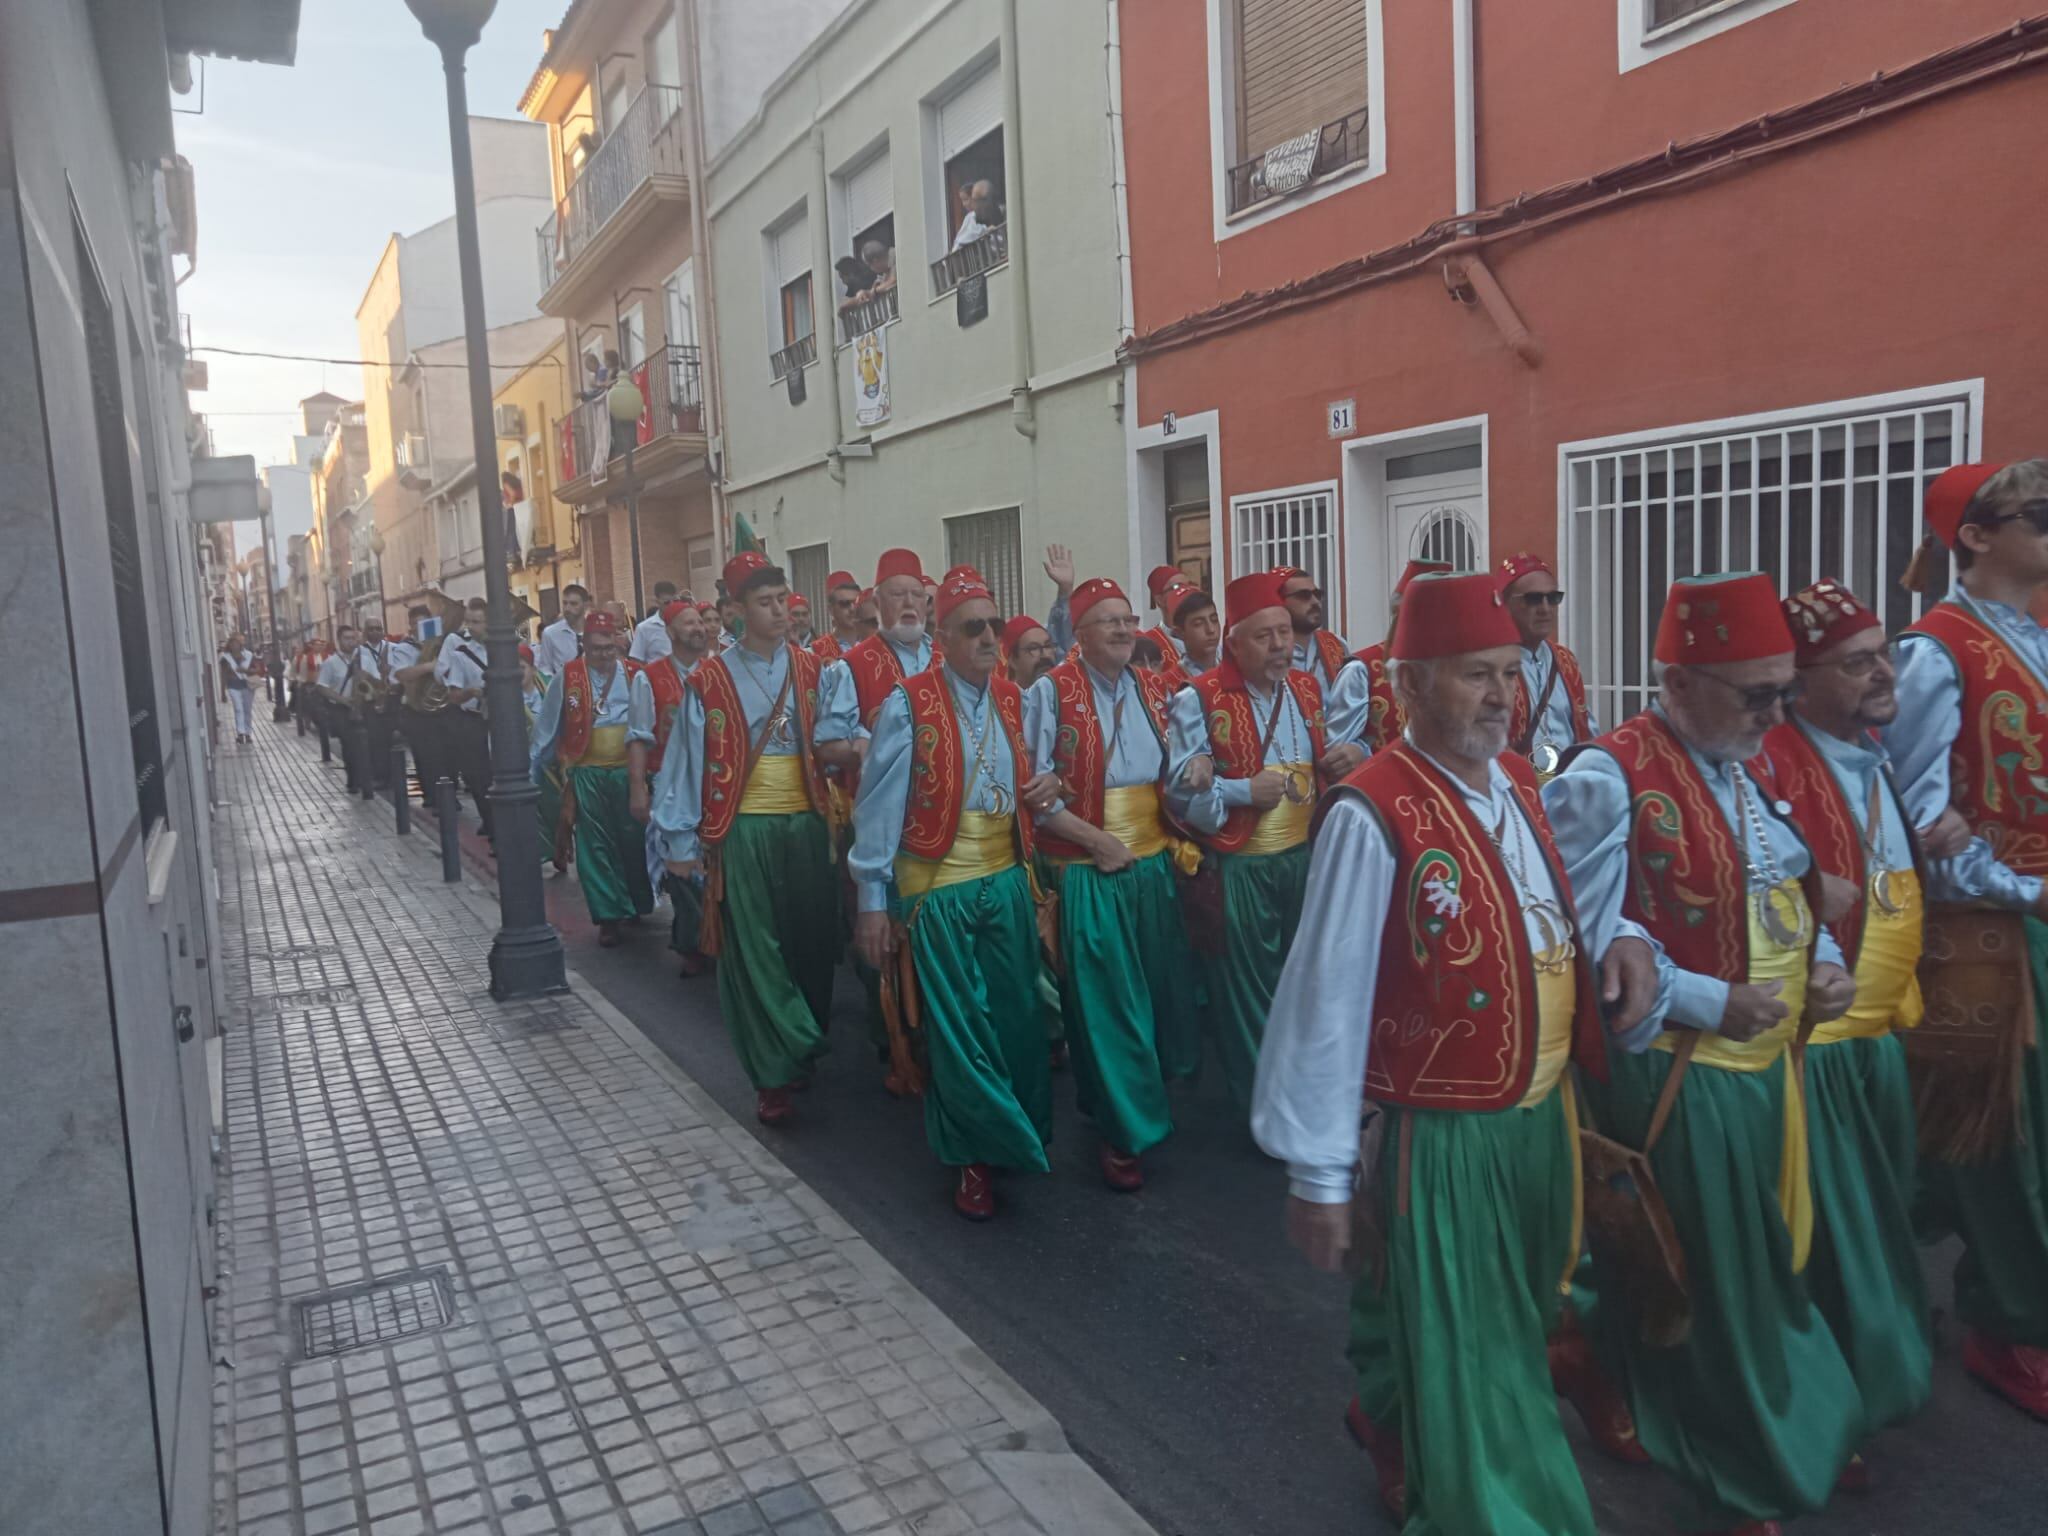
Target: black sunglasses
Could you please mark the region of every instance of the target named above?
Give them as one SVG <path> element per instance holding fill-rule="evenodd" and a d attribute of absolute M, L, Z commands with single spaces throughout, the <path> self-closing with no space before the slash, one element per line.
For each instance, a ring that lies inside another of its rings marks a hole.
<path fill-rule="evenodd" d="M 1745 688 L 1713 673 L 1696 668 L 1697 675 L 1705 677 L 1737 694 L 1744 709 L 1750 713 L 1761 714 L 1775 706 L 1788 706 L 1800 698 L 1806 690 L 1803 681 L 1795 680 L 1792 684 L 1781 687 L 1773 685 Z"/>
<path fill-rule="evenodd" d="M 1998 517 L 1984 519 L 1976 525 L 1990 529 L 1994 529 L 2007 523 L 2022 520 L 2026 520 L 2037 534 L 2048 534 L 2048 500 L 2037 500 L 2028 503 L 2013 512 Z"/>
<path fill-rule="evenodd" d="M 1534 592 L 1519 594 L 1517 600 L 1533 609 L 1545 605 L 1560 607 L 1565 599 L 1565 593 L 1561 590 L 1546 592 Z"/>
<path fill-rule="evenodd" d="M 966 638 L 978 638 L 986 632 L 995 632 L 999 635 L 1005 621 L 999 616 L 994 617 L 967 619 L 960 621 L 959 627 Z"/>
<path fill-rule="evenodd" d="M 1320 587 L 1312 586 L 1310 587 L 1281 593 L 1283 601 L 1298 598 L 1313 598 L 1320 601 L 1326 597 L 1325 589 Z"/>

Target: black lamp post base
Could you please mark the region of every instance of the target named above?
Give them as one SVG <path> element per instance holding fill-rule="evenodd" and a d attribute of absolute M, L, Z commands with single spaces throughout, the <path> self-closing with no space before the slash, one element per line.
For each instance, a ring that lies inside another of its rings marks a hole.
<path fill-rule="evenodd" d="M 501 928 L 495 936 L 489 957 L 490 995 L 496 1001 L 508 1001 L 559 993 L 567 990 L 564 949 L 558 932 L 545 922 L 536 928 Z"/>

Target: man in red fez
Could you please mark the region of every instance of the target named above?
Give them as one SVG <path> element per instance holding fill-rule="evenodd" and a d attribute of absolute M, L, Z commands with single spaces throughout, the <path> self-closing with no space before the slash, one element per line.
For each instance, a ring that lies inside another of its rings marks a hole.
<path fill-rule="evenodd" d="M 681 975 L 691 978 L 701 974 L 708 964 L 701 950 L 702 886 L 667 873 L 658 835 L 651 823 L 652 786 L 663 764 L 687 691 L 686 680 L 708 653 L 710 633 L 698 605 L 682 597 L 665 603 L 657 615 L 665 625 L 667 650 L 659 658 L 643 667 L 632 677 L 628 732 L 629 805 L 635 819 L 648 829 L 650 876 L 671 896 L 671 948 L 681 956 Z"/>
<path fill-rule="evenodd" d="M 783 572 L 757 552 L 736 555 L 724 568 L 724 588 L 742 604 L 741 639 L 723 654 L 708 656 L 693 669 L 655 781 L 650 814 L 670 876 L 704 889 L 701 947 L 716 956 L 719 1004 L 740 1061 L 757 1091 L 757 1120 L 775 1127 L 792 1118 L 791 1092 L 822 1052 L 839 940 L 825 771 L 829 762 L 849 760 L 857 727 L 842 662 L 825 662 L 789 640 L 788 589 Z"/>
<path fill-rule="evenodd" d="M 1355 658 L 1365 667 L 1367 676 L 1368 714 L 1364 742 L 1369 751 L 1377 751 L 1401 737 L 1404 725 L 1392 687 L 1387 664 L 1387 643 L 1376 642 L 1358 650 Z M 1389 640 L 1405 593 L 1414 580 L 1423 575 L 1449 572 L 1450 565 L 1443 561 L 1410 559 L 1389 595 Z"/>
<path fill-rule="evenodd" d="M 1605 1357 L 1623 1362 L 1642 1447 L 1692 1493 L 1694 1529 L 1746 1532 L 1823 1506 L 1865 1432 L 1865 1407 L 1841 1350 L 1813 1305 L 1804 1277 L 1815 1228 L 1797 1042 L 1806 1028 L 1842 1017 L 1856 994 L 1841 948 L 1815 911 L 1818 881 L 1811 853 L 1764 770 L 1747 767 L 1798 691 L 1793 640 L 1770 577 L 1754 574 L 1690 577 L 1671 586 L 1657 631 L 1658 697 L 1649 709 L 1573 753 L 1543 793 L 1604 985 L 1634 997 L 1653 941 L 1657 1000 L 1638 1024 L 1614 1034 L 1608 1084 L 1586 1084 L 1593 1119 L 1605 1136 L 1647 1154 L 1685 1256 L 1691 1322 L 1681 1341 L 1636 1307 L 1647 1278 L 1627 1267 L 1632 1251 L 1592 1245 Z"/>
<path fill-rule="evenodd" d="M 831 628 L 812 642 L 811 649 L 824 660 L 838 660 L 863 637 L 857 621 L 857 613 L 862 597 L 860 584 L 850 571 L 833 571 L 827 578 L 826 604 Z"/>
<path fill-rule="evenodd" d="M 1193 586 L 1184 585 L 1171 589 L 1166 598 L 1168 616 L 1181 646 L 1179 653 L 1166 657 L 1162 672 L 1174 692 L 1213 669 L 1220 659 L 1222 626 L 1216 604 L 1209 594 Z"/>
<path fill-rule="evenodd" d="M 1911 820 L 1927 827 L 1954 805 L 1973 838 L 1960 854 L 1941 858 L 1937 841 L 1928 847 L 1929 946 L 1977 963 L 1958 967 L 1954 986 L 1928 985 L 1929 1017 L 1906 1039 L 1920 1114 L 1920 1189 L 1935 1216 L 1963 1239 L 1965 1253 L 1956 1273 L 1956 1311 L 1967 1329 L 1963 1363 L 1974 1376 L 2037 1418 L 2048 1419 L 2048 1066 L 2040 1044 L 2042 1012 L 2048 1003 L 2048 804 L 2039 772 L 2029 773 L 2048 715 L 2048 632 L 2032 617 L 2048 590 L 2048 458 L 1955 466 L 1932 482 L 1925 508 L 1930 534 L 1954 560 L 1957 585 L 1900 638 L 1897 717 L 1884 733 Z M 2004 998 L 2031 996 L 2035 1018 L 2012 1006 L 1992 1008 L 2005 1048 L 1958 1059 L 1940 1047 L 1958 1018 L 1957 986 L 1981 997 L 1989 980 Z M 1977 1114 L 1984 1106 L 2017 1106 L 2013 1113 Z"/>
<path fill-rule="evenodd" d="M 1929 1306 L 1911 1213 L 1916 1184 L 1915 1113 L 1902 1031 L 1919 1023 L 1923 1010 L 1916 974 L 1923 948 L 1924 901 L 1916 837 L 1876 734 L 1894 721 L 1898 711 L 1893 660 L 1880 617 L 1837 581 L 1818 581 L 1785 601 L 1802 693 L 1765 739 L 1764 759 L 1778 795 L 1790 803 L 1820 869 L 1842 892 L 1831 926 L 1856 979 L 1856 999 L 1848 1013 L 1812 1031 L 1804 1066 L 1817 1237 L 1806 1283 L 1855 1374 L 1872 1431 L 1903 1420 L 1924 1406 L 1930 1387 Z M 1945 852 L 1959 852 L 1969 838 L 1960 814 L 1950 812 L 1941 833 Z"/>
<path fill-rule="evenodd" d="M 1169 807 L 1203 846 L 1201 868 L 1183 894 L 1194 943 L 1207 969 L 1210 1020 L 1227 1079 L 1241 1107 L 1249 1108 L 1257 1054 L 1274 988 L 1300 916 L 1307 871 L 1309 821 L 1328 747 L 1323 696 L 1314 676 L 1291 668 L 1294 626 L 1276 575 L 1266 572 L 1239 577 L 1226 588 L 1223 656 L 1217 666 L 1174 696 L 1169 709 Z"/>
<path fill-rule="evenodd" d="M 1525 552 L 1504 558 L 1499 569 L 1506 608 L 1517 629 L 1522 649 L 1521 666 L 1510 727 L 1510 749 L 1530 760 L 1543 782 L 1556 775 L 1565 751 L 1600 734 L 1588 705 L 1586 685 L 1575 654 L 1555 641 L 1564 597 L 1550 564 L 1539 556 Z"/>
<path fill-rule="evenodd" d="M 1383 1498 L 1411 1530 L 1593 1533 L 1593 1516 L 1556 1411 L 1546 1341 L 1560 1311 L 1560 1286 L 1579 1260 L 1577 1118 L 1568 1065 L 1598 1077 L 1607 1069 L 1600 991 L 1531 767 L 1506 750 L 1519 640 L 1491 575 L 1427 576 L 1411 587 L 1390 645 L 1407 734 L 1336 785 L 1320 807 L 1304 917 L 1275 995 L 1258 1069 L 1251 1126 L 1262 1148 L 1289 1166 L 1288 1233 L 1318 1268 L 1339 1270 L 1353 1236 L 1353 1171 L 1360 1159 L 1359 1083 L 1381 1114 L 1363 1197 L 1384 1244 L 1356 1288 L 1352 1334 L 1362 1396 L 1348 1418 L 1375 1458 Z M 1652 1003 L 1648 972 L 1614 1024 L 1628 1028 Z"/>
<path fill-rule="evenodd" d="M 1181 643 L 1172 610 L 1179 593 L 1192 585 L 1176 565 L 1161 565 L 1152 569 L 1147 575 L 1147 585 L 1152 607 L 1161 615 L 1163 623 L 1143 633 L 1159 646 L 1162 660 L 1170 664 L 1181 652 Z"/>
<path fill-rule="evenodd" d="M 790 625 L 790 637 L 793 642 L 810 649 L 816 638 L 812 626 L 812 613 L 810 601 L 804 594 L 792 591 L 789 598 Z"/>
<path fill-rule="evenodd" d="M 1029 771 L 1022 694 L 999 673 L 999 617 L 986 585 L 969 573 L 942 582 L 936 605 L 945 660 L 898 683 L 876 717 L 854 816 L 855 838 L 848 865 L 857 891 L 856 944 L 869 968 L 895 967 L 900 987 L 913 987 L 919 997 L 925 1060 L 919 1063 L 901 1007 L 889 1033 L 896 1074 L 924 1093 L 926 1138 L 941 1163 L 955 1170 L 954 1209 L 974 1222 L 994 1216 L 992 1167 L 1045 1172 L 1052 1116 L 1050 1072 L 1037 996 L 1039 957 L 1032 884 L 1033 828 L 1021 805 Z"/>
<path fill-rule="evenodd" d="M 570 659 L 549 683 L 531 737 L 532 780 L 545 788 L 549 766 L 559 767 L 574 804 L 575 855 L 583 896 L 604 948 L 622 943 L 621 925 L 653 910 L 643 832 L 629 806 L 628 741 L 631 677 L 639 666 L 622 658 L 626 636 L 615 615 L 599 609 L 584 618 L 581 655 Z"/>
<path fill-rule="evenodd" d="M 1003 629 L 1000 641 L 1001 664 L 1007 678 L 1026 690 L 1052 669 L 1059 659 L 1047 628 L 1029 615 L 1020 615 L 1009 620 Z"/>
<path fill-rule="evenodd" d="M 1163 677 L 1132 665 L 1139 621 L 1118 584 L 1099 577 L 1076 586 L 1070 603 L 1080 655 L 1056 665 L 1026 696 L 1026 735 L 1035 776 L 1026 791 L 1027 808 L 1037 817 L 1037 842 L 1059 896 L 1062 1011 L 1082 1103 L 1101 1138 L 1097 1164 L 1110 1188 L 1126 1193 L 1143 1187 L 1142 1155 L 1172 1132 L 1167 1080 L 1192 1075 L 1200 1065 L 1200 999 L 1175 885 L 1174 850 L 1181 840 L 1166 820 L 1168 684 Z"/>
<path fill-rule="evenodd" d="M 1275 572 L 1281 579 L 1281 595 L 1290 612 L 1294 630 L 1293 667 L 1313 674 L 1323 691 L 1332 737 L 1344 751 L 1328 767 L 1332 783 L 1363 762 L 1370 748 L 1367 739 L 1370 722 L 1370 678 L 1363 664 L 1355 661 L 1343 639 L 1326 628 L 1326 593 L 1310 573 L 1295 567 L 1280 567 Z"/>

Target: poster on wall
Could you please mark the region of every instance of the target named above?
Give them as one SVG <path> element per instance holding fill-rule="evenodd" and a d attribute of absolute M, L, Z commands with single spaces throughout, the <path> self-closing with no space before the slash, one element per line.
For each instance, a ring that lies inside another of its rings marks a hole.
<path fill-rule="evenodd" d="M 889 421 L 891 410 L 886 331 L 877 327 L 860 335 L 850 350 L 854 387 L 856 424 L 862 428 L 872 428 Z"/>

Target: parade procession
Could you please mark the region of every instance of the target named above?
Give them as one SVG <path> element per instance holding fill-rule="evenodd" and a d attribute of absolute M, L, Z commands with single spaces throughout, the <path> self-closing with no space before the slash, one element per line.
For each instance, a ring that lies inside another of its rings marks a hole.
<path fill-rule="evenodd" d="M 963 563 L 934 576 L 914 549 L 883 550 L 869 579 L 830 573 L 823 630 L 766 552 L 736 554 L 711 600 L 664 593 L 648 660 L 623 654 L 628 626 L 601 608 L 561 619 L 523 656 L 544 856 L 573 865 L 601 946 L 616 947 L 664 893 L 684 978 L 714 971 L 717 1006 L 769 1132 L 804 1136 L 803 1096 L 828 1049 L 874 1054 L 874 1084 L 920 1116 L 939 1188 L 968 1223 L 1000 1219 L 1015 1179 L 1048 1176 L 1054 1133 L 1086 1137 L 1104 1190 L 1138 1192 L 1189 1083 L 1213 1072 L 1286 1185 L 1280 1223 L 1311 1266 L 1352 1275 L 1347 1429 L 1369 1458 L 1385 1510 L 1409 1533 L 1595 1532 L 1557 1401 L 1568 1402 L 1601 1455 L 1667 1476 L 1686 1531 L 1758 1534 L 1884 1482 L 1869 1439 L 1928 1410 L 1935 1347 L 1922 1246 L 1952 1236 L 1964 1370 L 2018 1412 L 2048 1422 L 2048 1077 L 2037 1041 L 2048 976 L 2047 639 L 2032 613 L 2048 588 L 2048 460 L 1955 466 L 1932 478 L 1910 584 L 1954 583 L 1895 636 L 1870 600 L 1831 577 L 1784 595 L 1767 571 L 1684 575 L 1662 595 L 1650 707 L 1603 731 L 1559 622 L 1566 597 L 1549 559 L 1520 551 L 1481 571 L 1417 558 L 1389 592 L 1387 637 L 1356 650 L 1327 629 L 1316 579 L 1294 566 L 1236 575 L 1218 601 L 1171 566 L 1149 573 L 1153 629 L 1114 579 L 1076 580 L 1065 549 L 1046 552 L 1059 601 L 1047 618 L 1002 612 L 981 572 Z M 373 635 L 319 668 L 338 736 L 378 680 L 418 669 L 414 646 Z M 832 1030 L 834 972 L 847 964 L 867 1002 L 865 1023 Z M 1071 1069 L 1080 1127 L 1055 1127 L 1055 1073 Z M 349 749 L 350 776 L 374 771 L 374 750 Z"/>

